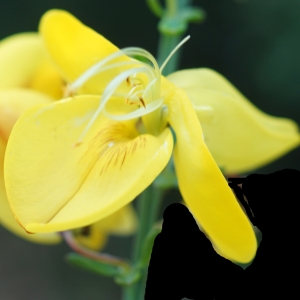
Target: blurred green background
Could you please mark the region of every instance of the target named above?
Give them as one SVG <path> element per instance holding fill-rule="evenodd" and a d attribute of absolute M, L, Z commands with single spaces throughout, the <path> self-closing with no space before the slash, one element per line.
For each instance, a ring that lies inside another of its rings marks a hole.
<path fill-rule="evenodd" d="M 259 108 L 270 114 L 294 119 L 300 124 L 299 104 L 300 98 L 299 77 L 300 67 L 300 0 L 194 0 L 193 3 L 205 9 L 207 13 L 207 21 L 201 25 L 191 25 L 188 32 L 191 36 L 190 41 L 183 46 L 181 68 L 209 67 L 223 74 Z M 111 280 L 78 270 L 64 263 L 63 259 L 69 248 L 64 244 L 55 247 L 36 245 L 19 239 L 0 226 L 0 300 L 48 300 L 52 299 L 93 300 L 120 299 L 120 290 Z M 18 32 L 36 31 L 40 17 L 47 9 L 60 8 L 68 10 L 83 22 L 105 36 L 119 47 L 136 46 L 144 48 L 155 55 L 158 41 L 157 18 L 151 14 L 143 0 L 112 0 L 108 1 L 82 0 L 23 0 L 0 0 L 0 39 Z M 300 170 L 300 149 L 296 149 L 276 162 L 257 171 L 266 173 L 289 167 Z M 131 238 L 115 238 L 111 237 L 104 251 L 126 257 L 130 255 Z M 173 198 L 162 205 L 164 209 Z"/>

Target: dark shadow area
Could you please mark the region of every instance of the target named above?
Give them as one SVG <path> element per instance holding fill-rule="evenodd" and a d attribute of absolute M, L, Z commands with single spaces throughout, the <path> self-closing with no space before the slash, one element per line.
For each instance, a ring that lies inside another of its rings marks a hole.
<path fill-rule="evenodd" d="M 241 267 L 218 255 L 214 250 L 210 242 L 200 230 L 192 215 L 184 205 L 176 203 L 167 207 L 165 211 L 162 232 L 156 237 L 152 251 L 144 300 L 165 299 L 180 300 L 185 297 L 193 300 L 208 299 L 272 299 L 278 297 L 282 299 L 288 299 L 297 295 L 298 269 L 298 251 L 297 247 L 298 225 L 298 211 L 296 207 L 299 198 L 297 190 L 300 182 L 300 172 L 292 169 L 285 169 L 267 175 L 253 174 L 241 179 L 229 179 L 229 184 L 244 207 L 249 217 L 262 233 L 262 240 L 252 264 L 244 271 Z M 238 184 L 242 184 L 242 189 Z"/>
<path fill-rule="evenodd" d="M 234 287 L 239 284 L 240 279 L 243 274 L 243 269 L 220 256 L 215 252 L 210 242 L 200 230 L 192 215 L 184 205 L 178 203 L 168 206 L 164 213 L 164 219 L 162 232 L 156 237 L 152 252 L 148 273 L 147 284 L 145 294 L 145 300 L 164 299 L 170 299 L 179 300 L 185 297 L 191 299 L 199 300 L 202 299 L 238 299 L 239 295 Z"/>

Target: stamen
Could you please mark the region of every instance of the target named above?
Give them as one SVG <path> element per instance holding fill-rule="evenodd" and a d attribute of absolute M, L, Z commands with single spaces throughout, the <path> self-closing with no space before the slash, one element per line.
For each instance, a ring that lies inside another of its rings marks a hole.
<path fill-rule="evenodd" d="M 153 77 L 151 75 L 150 68 L 145 66 L 143 66 L 139 68 L 135 68 L 127 70 L 122 73 L 114 78 L 108 85 L 104 91 L 100 101 L 100 104 L 98 108 L 95 112 L 93 116 L 83 132 L 80 137 L 77 143 L 75 144 L 79 144 L 82 143 L 84 137 L 89 130 L 90 128 L 96 120 L 101 111 L 105 112 L 104 111 L 105 106 L 113 94 L 114 92 L 119 86 L 125 80 L 131 75 L 135 73 L 144 73 L 148 75 L 149 77 Z"/>
<path fill-rule="evenodd" d="M 128 120 L 138 118 L 150 113 L 162 106 L 164 99 L 160 97 L 160 80 L 161 72 L 174 54 L 191 36 L 186 36 L 173 50 L 159 69 L 156 60 L 150 53 L 143 49 L 139 48 L 126 48 L 110 55 L 91 67 L 78 78 L 68 89 L 69 94 L 72 94 L 88 81 L 89 79 L 98 74 L 110 70 L 116 70 L 120 68 L 125 70 L 121 73 L 113 78 L 106 87 L 100 99 L 100 103 L 93 116 L 88 123 L 75 145 L 76 146 L 80 145 L 83 141 L 83 139 L 94 123 L 101 112 L 107 117 L 113 120 L 120 121 Z M 131 105 L 139 103 L 141 107 L 132 112 L 121 115 L 115 115 L 111 114 L 106 111 L 106 105 L 112 96 L 125 98 L 125 103 Z M 153 66 L 134 59 L 120 62 L 114 61 L 118 58 L 124 55 L 142 57 L 147 59 Z M 117 90 L 124 81 L 128 84 L 126 85 L 131 88 L 127 95 Z M 145 81 L 138 77 L 138 74 L 146 74 L 147 80 Z"/>
<path fill-rule="evenodd" d="M 190 36 L 188 36 L 182 40 L 171 52 L 164 62 L 160 68 L 160 69 L 161 74 L 163 70 L 166 65 L 177 50 L 185 43 L 190 39 Z"/>
<path fill-rule="evenodd" d="M 129 113 L 122 115 L 114 115 L 107 112 L 105 108 L 102 111 L 102 112 L 106 117 L 116 121 L 123 121 L 135 119 L 141 117 L 150 113 L 154 111 L 159 108 L 163 104 L 164 100 L 163 98 L 160 98 L 156 100 L 148 104 L 147 104 L 146 108 L 140 108 L 130 113 Z"/>

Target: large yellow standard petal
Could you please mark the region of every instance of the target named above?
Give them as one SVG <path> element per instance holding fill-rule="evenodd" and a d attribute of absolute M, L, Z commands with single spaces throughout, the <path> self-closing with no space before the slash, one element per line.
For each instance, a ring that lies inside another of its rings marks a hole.
<path fill-rule="evenodd" d="M 167 127 L 158 137 L 146 134 L 139 134 L 135 127 L 135 120 L 124 122 L 111 121 L 100 115 L 83 139 L 83 143 L 78 144 L 79 139 L 99 104 L 99 97 L 93 96 L 77 96 L 26 112 L 15 125 L 8 143 L 5 162 L 5 180 L 8 196 L 13 212 L 22 226 L 29 232 L 44 232 L 59 231 L 86 226 L 95 222 L 113 213 L 131 201 L 145 189 L 153 181 L 166 165 L 170 158 L 173 146 L 172 134 Z"/>
<path fill-rule="evenodd" d="M 101 35 L 83 24 L 71 14 L 62 10 L 50 10 L 43 15 L 40 24 L 39 29 L 50 57 L 55 63 L 59 69 L 62 75 L 67 82 L 73 82 L 88 69 L 111 54 L 120 50 Z M 124 70 L 124 66 L 119 68 L 115 68 L 111 71 L 109 70 L 105 71 L 105 77 L 103 73 L 93 77 L 78 91 L 83 94 L 89 93 L 98 94 L 102 93 L 104 89 L 113 78 Z M 122 62 L 130 59 L 124 55 L 113 62 Z M 126 82 L 124 82 L 124 88 L 126 88 Z"/>
<path fill-rule="evenodd" d="M 219 253 L 223 255 L 227 258 L 239 262 L 249 262 L 255 255 L 257 246 L 255 236 L 251 224 L 241 208 L 224 177 L 207 148 L 202 136 L 202 130 L 193 107 L 187 96 L 182 89 L 177 89 L 170 93 L 168 98 L 170 110 L 169 121 L 176 134 L 176 143 L 174 149 L 174 162 L 180 190 L 184 199 L 198 221 L 213 243 Z"/>
<path fill-rule="evenodd" d="M 299 145 L 300 139 L 298 128 L 296 124 L 292 120 L 270 116 L 261 111 L 253 105 L 222 76 L 216 72 L 209 69 L 192 69 L 176 72 L 168 76 L 168 79 L 185 91 L 192 102 L 202 126 L 206 143 L 211 153 L 219 166 L 227 173 L 235 173 L 246 172 L 262 166 L 278 158 Z"/>
<path fill-rule="evenodd" d="M 56 244 L 61 240 L 60 235 L 56 233 L 36 234 L 27 234 L 24 230 L 17 222 L 14 217 L 9 206 L 5 189 L 3 169 L 5 150 L 8 137 L 15 122 L 20 115 L 29 108 L 35 105 L 43 103 L 48 103 L 52 100 L 50 98 L 40 93 L 23 89 L 13 89 L 0 92 L 0 224 L 15 234 L 23 238 L 33 242 L 48 244 Z"/>

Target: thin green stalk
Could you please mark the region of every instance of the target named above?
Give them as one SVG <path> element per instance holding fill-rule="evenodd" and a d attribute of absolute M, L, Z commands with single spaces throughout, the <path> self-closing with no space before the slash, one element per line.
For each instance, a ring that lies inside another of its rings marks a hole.
<path fill-rule="evenodd" d="M 152 228 L 154 223 L 158 220 L 157 219 L 161 203 L 165 192 L 152 186 L 152 198 L 150 202 L 151 206 L 150 204 L 148 215 L 147 234 L 146 232 L 146 236 Z M 141 300 L 144 299 L 144 295 L 145 291 L 147 276 L 147 269 L 149 268 L 145 268 L 142 273 L 141 279 L 138 284 L 137 291 L 137 299 Z"/>
<path fill-rule="evenodd" d="M 171 0 L 166 0 L 166 6 L 167 10 L 170 15 L 175 15 L 177 11 L 178 7 L 178 5 L 177 1 Z"/>
<path fill-rule="evenodd" d="M 138 266 L 141 257 L 141 253 L 144 239 L 147 235 L 151 229 L 154 223 L 157 219 L 158 212 L 163 195 L 162 191 L 150 186 L 142 193 L 138 200 L 138 204 L 137 211 L 139 219 L 139 226 L 137 234 L 135 239 L 133 253 L 133 265 Z M 130 286 L 124 287 L 123 294 L 123 300 L 143 300 L 144 298 L 145 287 L 147 275 L 147 268 L 145 267 L 141 270 L 141 276 L 140 280 Z"/>
<path fill-rule="evenodd" d="M 135 238 L 135 242 L 133 252 L 133 268 L 138 267 L 141 256 L 143 241 L 153 226 L 154 223 L 157 219 L 159 208 L 164 194 L 162 190 L 157 189 L 152 185 L 141 194 L 138 200 L 138 207 L 139 227 Z M 177 45 L 181 41 L 183 32 L 178 32 L 178 34 L 165 34 L 161 31 L 159 42 L 157 60 L 159 65 L 161 66 L 170 53 Z M 166 0 L 166 10 L 163 15 L 163 10 L 158 1 L 152 0 L 147 0 L 149 7 L 153 10 L 154 14 L 162 18 L 164 14 L 168 14 L 170 16 L 175 16 L 179 10 L 184 8 L 191 2 L 187 0 Z M 145 287 L 147 275 L 147 267 L 145 267 L 141 270 L 141 276 L 139 280 L 130 286 L 124 287 L 123 292 L 123 300 L 143 300 L 144 298 Z M 162 74 L 167 75 L 177 70 L 180 57 L 180 51 L 177 51 L 170 60 L 164 69 Z"/>
<path fill-rule="evenodd" d="M 152 191 L 152 187 L 150 186 L 142 193 L 138 199 L 137 206 L 137 212 L 139 220 L 139 226 L 135 238 L 133 250 L 133 266 L 137 266 L 141 253 L 143 240 L 147 233 L 149 229 L 148 230 L 149 223 L 148 218 L 151 205 Z M 139 285 L 139 281 L 127 287 L 124 287 L 123 294 L 123 300 L 138 300 L 138 295 Z M 140 277 L 143 278 L 143 276 Z"/>

